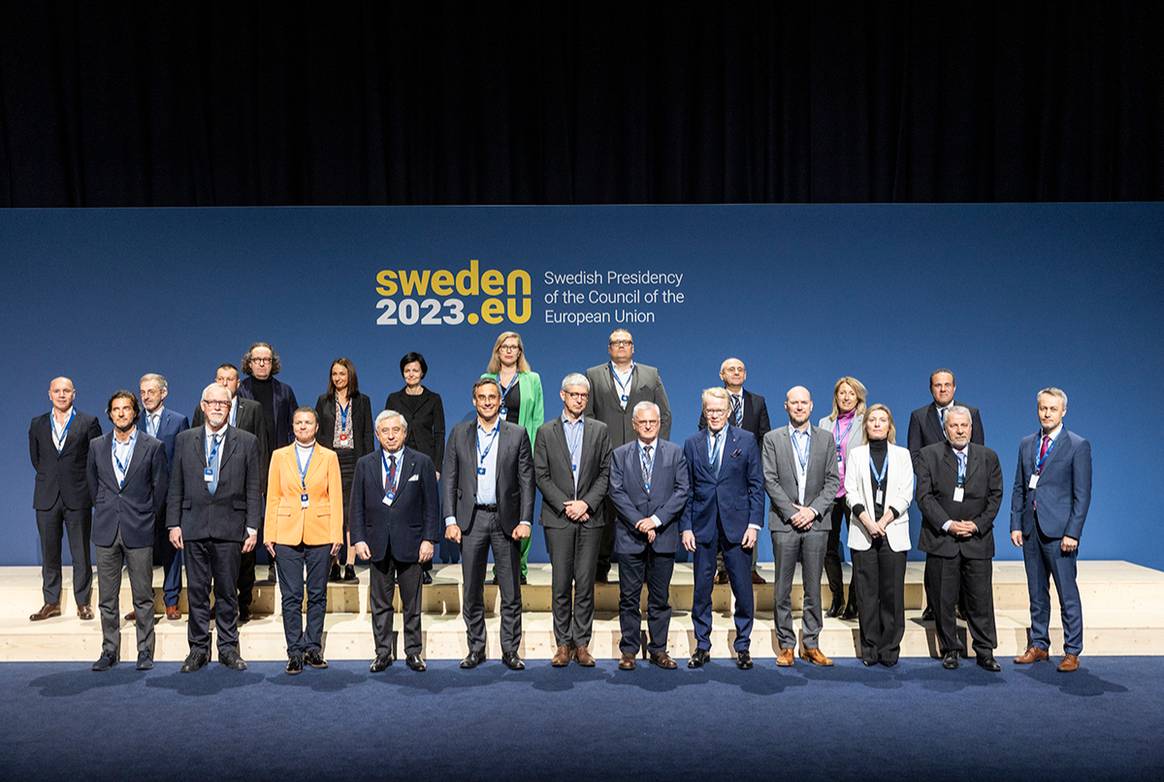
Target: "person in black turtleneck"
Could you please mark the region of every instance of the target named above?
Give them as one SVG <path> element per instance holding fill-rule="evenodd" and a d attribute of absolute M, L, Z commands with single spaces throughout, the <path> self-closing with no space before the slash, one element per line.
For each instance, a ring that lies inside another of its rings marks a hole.
<path fill-rule="evenodd" d="M 868 666 L 878 663 L 888 666 L 896 665 L 905 628 L 904 607 L 904 583 L 909 537 L 908 508 L 912 500 L 914 478 L 910 450 L 894 444 L 896 434 L 891 411 L 885 405 L 875 404 L 867 408 L 864 420 L 864 444 L 850 450 L 845 469 L 845 498 L 851 513 L 848 540 L 855 568 L 855 588 L 860 632 L 860 650 L 863 663 Z"/>
<path fill-rule="evenodd" d="M 275 378 L 282 368 L 280 358 L 268 342 L 254 342 L 244 355 L 241 362 L 242 370 L 247 376 L 238 386 L 238 397 L 257 401 L 262 409 L 268 435 L 266 453 L 261 455 L 266 464 L 274 451 L 293 442 L 292 421 L 294 410 L 299 406 L 293 389 Z M 240 622 L 249 619 L 249 609 L 254 581 L 255 552 L 242 557 L 239 585 Z M 276 582 L 275 564 L 271 561 L 267 582 Z"/>

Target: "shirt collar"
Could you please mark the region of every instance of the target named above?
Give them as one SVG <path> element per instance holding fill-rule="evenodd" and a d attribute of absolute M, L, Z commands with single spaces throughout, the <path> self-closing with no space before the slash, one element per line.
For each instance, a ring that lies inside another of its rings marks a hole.
<path fill-rule="evenodd" d="M 809 435 L 811 432 L 811 421 L 806 421 L 803 430 L 797 428 L 789 421 L 788 428 L 790 436 L 797 433 L 804 435 Z"/>
<path fill-rule="evenodd" d="M 399 462 L 400 460 L 405 446 L 402 445 L 400 448 L 395 451 L 383 451 L 386 458 L 395 457 Z"/>
<path fill-rule="evenodd" d="M 652 447 L 656 446 L 658 442 L 658 438 L 648 443 L 640 438 L 638 438 L 638 442 L 640 449 L 648 447 Z"/>
<path fill-rule="evenodd" d="M 1049 436 L 1052 442 L 1056 441 L 1061 432 L 1063 427 L 1061 422 L 1056 428 L 1049 433 L 1044 433 L 1040 427 L 1040 436 L 1039 438 L 1041 442 L 1042 436 Z"/>
<path fill-rule="evenodd" d="M 135 424 L 127 440 L 123 442 L 119 440 L 116 435 L 116 429 L 111 432 L 114 444 L 124 447 L 134 444 L 138 431 L 138 429 Z"/>
<path fill-rule="evenodd" d="M 567 416 L 565 412 L 561 416 L 561 420 L 564 426 L 575 426 L 580 425 L 584 423 L 585 415 L 581 416 L 575 421 L 571 421 Z"/>

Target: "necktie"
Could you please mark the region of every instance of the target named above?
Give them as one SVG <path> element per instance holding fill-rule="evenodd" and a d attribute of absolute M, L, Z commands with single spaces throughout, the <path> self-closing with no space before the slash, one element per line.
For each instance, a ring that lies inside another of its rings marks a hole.
<path fill-rule="evenodd" d="M 1041 447 L 1039 455 L 1039 462 L 1042 462 L 1045 457 L 1049 447 L 1050 441 L 1050 436 L 1044 435 L 1042 439 Z"/>
<path fill-rule="evenodd" d="M 214 495 L 218 486 L 219 474 L 219 448 L 221 441 L 221 435 L 215 435 L 213 438 L 213 445 L 211 449 L 208 466 L 212 471 L 212 479 L 208 485 L 209 494 Z"/>
<path fill-rule="evenodd" d="M 149 416 L 149 434 L 152 436 L 156 436 L 158 429 L 158 414 L 154 413 Z"/>
<path fill-rule="evenodd" d="M 946 408 L 942 407 L 938 409 L 940 423 L 944 432 L 944 421 L 946 413 Z"/>
<path fill-rule="evenodd" d="M 963 452 L 956 452 L 958 467 L 957 485 L 963 485 L 965 481 L 966 467 L 966 454 Z"/>
<path fill-rule="evenodd" d="M 740 426 L 742 423 L 743 408 L 742 407 L 742 396 L 737 394 L 731 395 L 732 413 L 732 419 L 736 426 Z"/>
<path fill-rule="evenodd" d="M 396 474 L 396 458 L 394 454 L 389 457 L 389 466 L 386 474 L 384 487 L 386 495 L 394 491 Z"/>
<path fill-rule="evenodd" d="M 652 446 L 647 445 L 642 448 L 643 455 L 641 461 L 642 474 L 644 486 L 649 490 L 651 480 L 652 466 L 651 452 Z"/>

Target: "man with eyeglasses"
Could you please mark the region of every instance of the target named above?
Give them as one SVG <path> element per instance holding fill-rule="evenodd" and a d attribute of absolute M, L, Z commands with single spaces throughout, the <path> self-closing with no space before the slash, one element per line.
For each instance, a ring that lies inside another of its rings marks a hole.
<path fill-rule="evenodd" d="M 190 652 L 180 670 L 188 673 L 202 668 L 209 659 L 210 590 L 214 590 L 219 662 L 240 672 L 248 667 L 239 654 L 237 581 L 241 553 L 253 551 L 262 517 L 261 466 L 258 438 L 229 424 L 231 394 L 223 385 L 211 384 L 203 390 L 200 406 L 206 423 L 177 435 L 167 501 L 167 523 L 171 544 L 184 552 L 187 575 L 189 612 L 188 633 Z"/>
<path fill-rule="evenodd" d="M 608 344 L 609 361 L 587 369 L 586 376 L 591 388 L 585 414 L 604 423 L 607 427 L 612 450 L 632 441 L 636 438 L 632 412 L 638 403 L 645 401 L 655 403 L 659 409 L 659 428 L 655 435 L 665 440 L 669 438 L 672 418 L 668 398 L 658 370 L 654 367 L 637 363 L 634 359 L 634 343 L 631 333 L 625 329 L 616 329 L 609 335 Z M 596 580 L 600 583 L 608 583 L 614 544 L 614 526 L 609 524 L 604 534 L 597 565 Z"/>

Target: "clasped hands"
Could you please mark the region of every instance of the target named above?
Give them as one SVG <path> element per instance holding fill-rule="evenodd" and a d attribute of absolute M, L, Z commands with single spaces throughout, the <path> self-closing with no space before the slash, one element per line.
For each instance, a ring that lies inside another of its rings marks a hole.
<path fill-rule="evenodd" d="M 564 503 L 564 513 L 569 520 L 577 522 L 584 522 L 590 519 L 589 507 L 585 501 L 581 500 L 569 500 Z"/>
<path fill-rule="evenodd" d="M 893 520 L 893 515 L 891 511 L 887 509 L 882 516 L 877 522 L 873 522 L 867 512 L 862 512 L 858 519 L 872 538 L 875 539 L 888 535 L 886 531 L 888 526 Z"/>
<path fill-rule="evenodd" d="M 810 530 L 816 518 L 816 513 L 811 507 L 793 504 L 798 510 L 788 520 L 789 524 L 797 530 L 806 531 Z"/>
<path fill-rule="evenodd" d="M 960 538 L 968 538 L 978 532 L 978 527 L 973 521 L 963 520 L 951 520 L 948 533 Z"/>
<path fill-rule="evenodd" d="M 647 517 L 639 520 L 635 525 L 636 530 L 641 533 L 646 535 L 648 544 L 653 544 L 657 535 L 656 529 L 657 525 L 654 519 Z"/>

